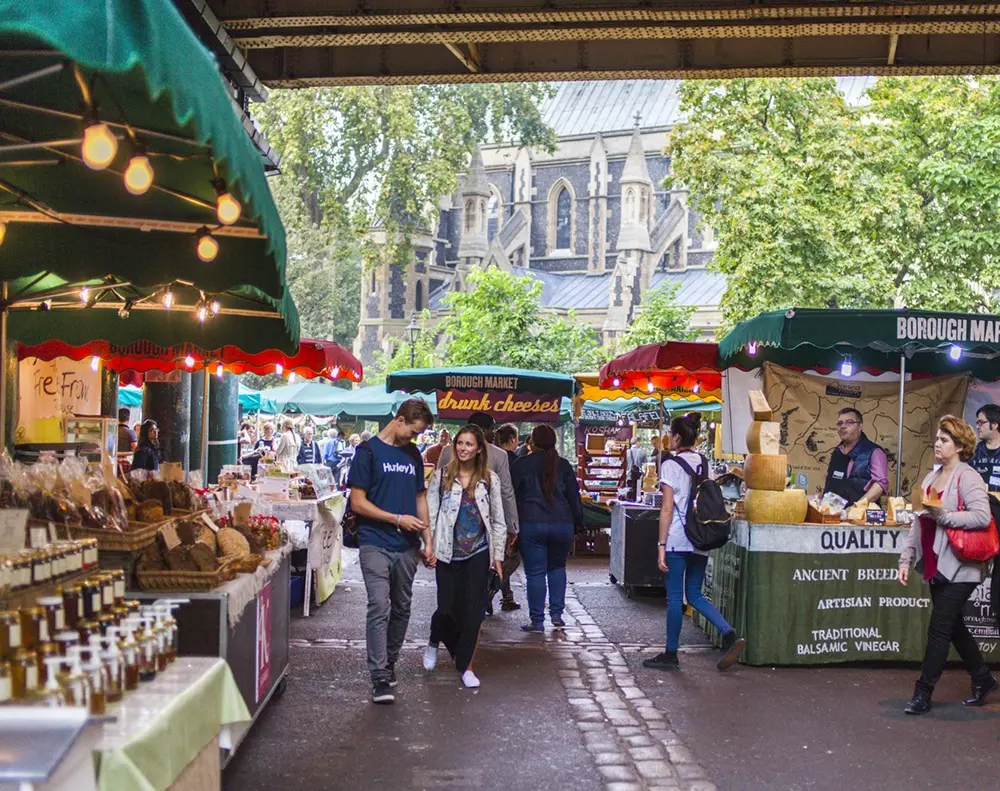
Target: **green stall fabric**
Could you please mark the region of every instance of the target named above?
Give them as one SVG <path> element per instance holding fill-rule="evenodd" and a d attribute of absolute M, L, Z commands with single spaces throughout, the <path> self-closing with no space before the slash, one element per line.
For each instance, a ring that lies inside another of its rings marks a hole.
<path fill-rule="evenodd" d="M 343 390 L 341 399 L 337 402 L 337 414 L 342 417 L 357 419 L 377 420 L 393 416 L 400 405 L 406 400 L 414 396 L 401 390 L 388 391 L 384 384 L 366 387 L 355 390 Z M 435 394 L 430 393 L 425 398 L 433 414 L 437 414 Z"/>
<path fill-rule="evenodd" d="M 208 292 L 220 293 L 242 284 L 279 301 L 285 297 L 285 236 L 257 151 L 242 125 L 215 63 L 170 0 L 32 0 L 0 0 L 0 49 L 18 55 L 0 58 L 0 109 L 5 137 L 0 156 L 0 193 L 11 199 L 0 201 L 0 219 L 6 223 L 6 236 L 0 249 L 0 279 L 9 280 L 50 272 L 74 283 L 111 274 L 145 288 L 183 279 Z M 204 225 L 218 242 L 217 256 L 207 264 L 195 254 L 196 233 Z M 122 176 L 138 156 L 129 184 L 141 189 L 145 167 L 152 167 L 152 184 L 144 194 L 129 194 Z M 101 146 L 112 154 L 104 169 L 89 168 L 82 160 L 104 165 Z M 238 207 L 228 200 L 217 218 L 219 192 L 238 201 Z M 82 145 L 83 130 L 87 127 L 88 144 Z"/>
<path fill-rule="evenodd" d="M 260 391 L 261 398 L 266 399 L 274 405 L 275 413 L 287 412 L 323 416 L 337 415 L 338 406 L 345 395 L 351 392 L 345 389 L 310 381 Z"/>
<path fill-rule="evenodd" d="M 261 393 L 246 386 L 241 383 L 239 386 L 239 404 L 244 412 L 261 412 L 274 415 L 277 411 L 276 404 L 270 399 L 261 395 Z"/>
<path fill-rule="evenodd" d="M 142 404 L 142 389 L 132 385 L 128 385 L 119 388 L 118 395 L 118 404 L 119 408 L 125 407 L 128 408 L 139 408 Z"/>

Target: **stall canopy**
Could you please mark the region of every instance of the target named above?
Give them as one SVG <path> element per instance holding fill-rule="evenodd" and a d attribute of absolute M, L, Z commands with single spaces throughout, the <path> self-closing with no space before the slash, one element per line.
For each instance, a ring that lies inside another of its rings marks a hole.
<path fill-rule="evenodd" d="M 718 358 L 718 348 L 717 344 L 672 341 L 641 346 L 612 360 L 601 368 L 598 378 L 601 388 L 653 394 L 662 394 L 664 398 L 676 396 L 687 397 L 693 394 L 702 400 L 721 399 L 721 369 Z"/>
<path fill-rule="evenodd" d="M 274 403 L 259 392 L 247 387 L 241 383 L 239 386 L 239 391 L 238 398 L 240 407 L 246 412 L 260 412 L 272 414 L 277 411 Z"/>
<path fill-rule="evenodd" d="M 581 402 L 594 401 L 633 401 L 637 398 L 649 400 L 648 385 L 646 390 L 611 388 L 601 388 L 600 383 L 600 376 L 598 372 L 574 374 L 574 378 L 578 381 L 579 385 L 577 400 Z M 677 408 L 683 407 L 684 402 L 699 403 L 719 403 L 721 399 L 721 391 L 713 391 L 699 387 L 698 394 L 689 391 L 675 390 L 663 394 L 664 401 L 678 401 Z M 659 404 L 659 393 L 656 399 L 657 409 Z M 670 404 L 668 408 L 675 409 L 675 404 Z"/>
<path fill-rule="evenodd" d="M 845 370 L 877 373 L 900 370 L 901 358 L 906 357 L 905 370 L 912 374 L 942 375 L 967 372 L 976 378 L 991 381 L 1000 378 L 1000 316 L 980 314 L 962 314 L 909 310 L 794 309 L 766 313 L 737 325 L 719 344 L 719 357 L 724 367 L 757 368 L 765 360 L 800 369 L 817 369 L 823 373 L 849 365 Z"/>
<path fill-rule="evenodd" d="M 575 393 L 576 382 L 571 375 L 548 372 L 493 366 L 468 366 L 464 367 L 402 370 L 389 375 L 386 385 L 389 390 L 403 390 L 408 392 L 435 393 L 437 397 L 438 416 L 445 420 L 465 420 L 474 412 L 488 412 L 498 422 L 560 422 L 563 407 L 562 398 L 571 399 Z"/>
<path fill-rule="evenodd" d="M 260 391 L 261 398 L 270 401 L 275 407 L 275 413 L 287 412 L 323 416 L 335 415 L 338 411 L 337 406 L 342 398 L 351 391 L 315 382 L 303 382 Z"/>
<path fill-rule="evenodd" d="M 136 408 L 141 407 L 142 401 L 142 389 L 133 385 L 128 385 L 119 388 L 118 397 L 118 403 L 119 407 Z"/>
<path fill-rule="evenodd" d="M 111 273 L 143 288 L 184 280 L 214 294 L 244 285 L 280 302 L 285 296 L 285 237 L 257 152 L 244 129 L 214 62 L 170 0 L 103 0 L 99 2 L 0 0 L 0 105 L 3 121 L 0 155 L 0 220 L 7 225 L 0 253 L 0 280 L 13 280 L 48 272 L 74 284 Z M 218 247 L 210 263 L 199 259 L 195 246 L 207 232 Z"/>
<path fill-rule="evenodd" d="M 388 418 L 394 416 L 400 404 L 412 397 L 409 393 L 399 390 L 389 392 L 384 384 L 357 389 L 352 391 L 342 391 L 342 396 L 336 403 L 336 413 L 341 417 L 347 418 L 376 420 Z M 433 393 L 428 395 L 426 399 L 432 411 L 436 416 L 436 397 Z"/>

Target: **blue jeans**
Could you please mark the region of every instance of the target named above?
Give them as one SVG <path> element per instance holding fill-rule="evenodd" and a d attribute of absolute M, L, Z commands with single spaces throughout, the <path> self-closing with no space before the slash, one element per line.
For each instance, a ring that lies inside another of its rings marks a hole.
<path fill-rule="evenodd" d="M 708 557 L 691 552 L 666 552 L 668 572 L 666 579 L 667 610 L 666 627 L 666 651 L 677 652 L 683 617 L 683 605 L 685 594 L 688 603 L 697 610 L 723 635 L 733 629 L 713 604 L 704 597 L 702 591 Z"/>
<path fill-rule="evenodd" d="M 547 581 L 548 586 L 549 608 L 551 617 L 561 617 L 565 607 L 566 578 L 566 565 L 574 536 L 573 525 L 568 523 L 522 523 L 520 527 L 520 549 L 526 576 L 530 620 L 534 624 L 543 624 Z"/>

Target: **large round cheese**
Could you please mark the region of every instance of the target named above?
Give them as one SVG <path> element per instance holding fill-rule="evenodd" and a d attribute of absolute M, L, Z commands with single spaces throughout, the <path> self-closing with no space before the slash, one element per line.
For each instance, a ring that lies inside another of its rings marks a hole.
<path fill-rule="evenodd" d="M 744 464 L 744 480 L 748 489 L 779 491 L 784 490 L 786 485 L 787 455 L 748 454 Z"/>
<path fill-rule="evenodd" d="M 780 454 L 780 424 L 772 421 L 754 421 L 750 426 L 746 435 L 748 453 L 774 455 Z"/>
<path fill-rule="evenodd" d="M 808 503 L 805 491 L 798 489 L 790 489 L 782 491 L 770 491 L 749 489 L 746 494 L 744 508 L 747 521 L 757 523 L 786 524 L 802 524 L 805 520 L 808 508 Z"/>

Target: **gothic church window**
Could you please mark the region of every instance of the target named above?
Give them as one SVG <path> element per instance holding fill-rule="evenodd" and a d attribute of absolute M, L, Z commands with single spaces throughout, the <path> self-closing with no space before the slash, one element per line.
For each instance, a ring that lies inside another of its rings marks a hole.
<path fill-rule="evenodd" d="M 647 210 L 648 212 L 648 197 L 646 191 L 643 189 L 640 193 L 640 208 L 639 221 L 645 223 L 648 219 Z"/>
<path fill-rule="evenodd" d="M 465 232 L 471 232 L 475 225 L 475 200 L 470 199 L 465 202 Z"/>
<path fill-rule="evenodd" d="M 487 231 L 486 202 L 485 200 L 480 200 L 479 204 L 480 224 L 480 231 L 485 234 Z"/>
<path fill-rule="evenodd" d="M 568 189 L 563 187 L 558 196 L 556 210 L 556 228 L 555 249 L 566 250 L 571 249 L 571 222 L 572 200 Z"/>
<path fill-rule="evenodd" d="M 626 192 L 624 209 L 626 222 L 630 222 L 635 221 L 635 191 L 633 188 L 629 188 Z"/>
<path fill-rule="evenodd" d="M 501 227 L 501 200 L 497 191 L 491 185 L 489 202 L 487 205 L 486 215 L 487 219 L 487 231 L 488 241 L 492 242 Z"/>
<path fill-rule="evenodd" d="M 423 310 L 423 285 L 421 281 L 416 282 L 415 301 L 415 309 L 418 313 Z"/>
<path fill-rule="evenodd" d="M 375 294 L 377 290 L 377 271 L 373 268 L 371 273 L 370 290 L 370 294 Z"/>

